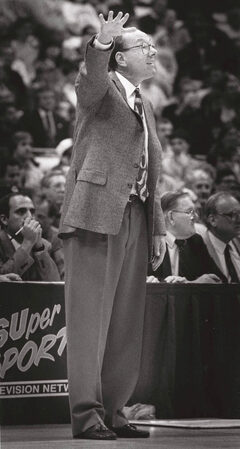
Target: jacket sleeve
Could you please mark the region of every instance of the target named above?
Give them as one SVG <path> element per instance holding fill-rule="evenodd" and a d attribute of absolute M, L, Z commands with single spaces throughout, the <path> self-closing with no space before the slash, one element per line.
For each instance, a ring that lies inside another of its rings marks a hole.
<path fill-rule="evenodd" d="M 4 274 L 12 272 L 22 276 L 25 271 L 29 269 L 34 262 L 34 259 L 24 250 L 20 247 L 19 247 L 13 255 L 6 260 L 5 259 L 0 253 L 0 274 Z"/>
<path fill-rule="evenodd" d="M 86 49 L 85 60 L 77 76 L 75 86 L 79 107 L 85 109 L 91 108 L 95 104 L 99 102 L 105 95 L 108 89 L 109 85 L 108 66 L 110 57 L 114 44 L 109 49 L 105 50 L 94 48 L 93 44 L 95 37 L 95 35 L 89 42 Z"/>
<path fill-rule="evenodd" d="M 161 205 L 161 197 L 160 184 L 158 181 L 157 184 L 154 196 L 154 224 L 153 235 L 166 235 L 166 231 L 165 220 Z"/>
<path fill-rule="evenodd" d="M 47 241 L 43 239 L 42 238 L 43 242 L 44 248 L 42 251 L 38 251 L 32 252 L 34 260 L 40 277 L 43 281 L 47 281 L 51 282 L 55 281 L 61 281 L 60 277 L 56 263 L 54 261 L 49 253 L 49 249 L 51 248 L 51 244 Z"/>

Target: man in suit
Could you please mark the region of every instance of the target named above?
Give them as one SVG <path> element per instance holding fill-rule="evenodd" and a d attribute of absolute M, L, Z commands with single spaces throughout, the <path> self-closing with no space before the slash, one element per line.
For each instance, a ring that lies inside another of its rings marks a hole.
<path fill-rule="evenodd" d="M 57 267 L 49 253 L 51 245 L 48 241 L 42 238 L 42 231 L 39 222 L 34 219 L 34 206 L 31 199 L 24 194 L 18 193 L 11 193 L 0 199 L 0 222 L 1 226 L 0 235 L 0 274 L 15 273 L 19 275 L 23 280 L 30 281 L 60 281 Z"/>
<path fill-rule="evenodd" d="M 58 143 L 62 140 L 69 137 L 69 124 L 57 114 L 55 110 L 56 104 L 55 93 L 48 88 L 42 87 L 37 92 L 37 103 L 35 108 L 29 112 L 25 112 L 23 116 L 20 120 L 18 126 L 19 129 L 28 131 L 32 135 L 34 147 L 55 148 Z"/>
<path fill-rule="evenodd" d="M 137 381 L 140 364 L 144 314 L 148 252 L 155 269 L 163 258 L 165 250 L 165 228 L 160 199 L 156 193 L 157 180 L 160 172 L 161 148 L 157 135 L 153 113 L 149 102 L 136 89 L 144 79 L 152 77 L 155 71 L 154 63 L 156 51 L 148 36 L 135 28 L 122 28 L 129 16 L 120 12 L 114 19 L 111 10 L 106 21 L 100 14 L 101 32 L 89 41 L 86 51 L 85 64 L 80 70 L 76 84 L 78 103 L 72 162 L 68 175 L 60 231 L 63 240 L 65 260 L 65 290 L 68 349 L 68 377 L 73 436 L 79 438 L 111 440 L 120 437 L 138 438 L 150 436 L 147 431 L 142 431 L 129 424 L 122 410 L 131 396 Z M 109 61 L 112 71 L 108 71 Z"/>
<path fill-rule="evenodd" d="M 150 269 L 148 282 L 156 282 L 156 278 L 160 281 L 165 281 L 171 283 L 183 283 L 187 282 L 206 283 L 212 283 L 221 282 L 221 273 L 215 265 L 208 253 L 201 236 L 196 234 L 195 225 L 196 213 L 194 208 L 194 204 L 188 193 L 178 192 L 166 192 L 162 197 L 161 203 L 165 218 L 167 233 L 166 237 L 167 249 L 164 259 L 160 267 L 154 273 Z"/>
<path fill-rule="evenodd" d="M 240 282 L 240 203 L 230 192 L 218 192 L 210 197 L 207 202 L 205 208 L 205 216 L 208 228 L 202 235 L 210 255 L 221 272 L 225 277 L 229 283 L 234 282 Z"/>

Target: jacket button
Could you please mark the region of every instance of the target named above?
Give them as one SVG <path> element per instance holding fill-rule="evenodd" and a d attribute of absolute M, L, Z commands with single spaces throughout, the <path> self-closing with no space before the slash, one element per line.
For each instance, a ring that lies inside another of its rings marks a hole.
<path fill-rule="evenodd" d="M 139 168 L 139 164 L 137 163 L 135 163 L 133 164 L 134 168 Z"/>
<path fill-rule="evenodd" d="M 128 183 L 127 185 L 130 189 L 131 187 L 132 189 L 133 185 L 132 183 Z"/>

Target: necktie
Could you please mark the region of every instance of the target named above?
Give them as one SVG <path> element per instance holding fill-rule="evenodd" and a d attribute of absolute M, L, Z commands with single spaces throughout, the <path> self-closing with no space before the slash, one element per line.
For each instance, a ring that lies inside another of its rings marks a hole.
<path fill-rule="evenodd" d="M 46 125 L 46 129 L 48 136 L 49 144 L 50 144 L 54 145 L 55 143 L 56 129 L 54 120 L 52 112 L 48 111 L 47 113 L 46 111 L 45 119 Z"/>
<path fill-rule="evenodd" d="M 188 278 L 190 273 L 189 268 L 189 259 L 188 255 L 187 246 L 186 245 L 187 241 L 182 239 L 175 239 L 175 244 L 177 245 L 179 253 L 179 270 L 178 274 L 179 276 L 183 276 Z"/>
<path fill-rule="evenodd" d="M 147 182 L 147 162 L 145 150 L 145 147 L 144 147 L 140 163 L 140 166 L 138 174 L 136 181 L 136 190 L 138 195 L 143 202 L 145 201 L 148 195 Z M 135 92 L 135 97 L 134 108 L 135 112 L 137 112 L 143 121 L 143 107 L 141 95 L 139 89 L 140 88 L 136 88 L 134 92 Z"/>
<path fill-rule="evenodd" d="M 230 251 L 230 246 L 231 245 L 227 244 L 224 251 L 225 260 L 226 264 L 231 280 L 231 282 L 239 282 L 238 276 L 235 268 L 231 258 Z"/>

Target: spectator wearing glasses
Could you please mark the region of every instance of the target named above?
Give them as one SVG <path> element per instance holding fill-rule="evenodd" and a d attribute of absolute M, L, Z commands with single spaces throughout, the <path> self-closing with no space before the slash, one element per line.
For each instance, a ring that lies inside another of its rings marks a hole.
<path fill-rule="evenodd" d="M 49 253 L 51 246 L 49 242 L 42 238 L 42 230 L 39 222 L 35 220 L 34 215 L 35 209 L 32 201 L 27 195 L 18 193 L 12 193 L 0 199 L 0 222 L 1 226 L 0 237 L 0 274 L 15 273 L 19 275 L 23 280 L 30 281 L 60 281 L 57 267 Z"/>
<path fill-rule="evenodd" d="M 240 243 L 239 239 L 240 233 L 240 203 L 230 192 L 217 192 L 208 199 L 205 208 L 205 215 L 208 230 L 202 235 L 210 255 L 229 283 L 234 282 L 240 282 Z"/>
<path fill-rule="evenodd" d="M 221 282 L 221 273 L 211 259 L 201 236 L 196 233 L 195 227 L 196 213 L 194 208 L 194 204 L 188 193 L 178 192 L 167 192 L 163 194 L 161 199 L 163 212 L 164 212 L 167 232 L 166 238 L 167 248 L 164 259 L 160 267 L 154 273 L 150 268 L 148 282 L 165 281 L 171 283 L 184 283 L 188 282 L 201 283 L 214 283 Z"/>

